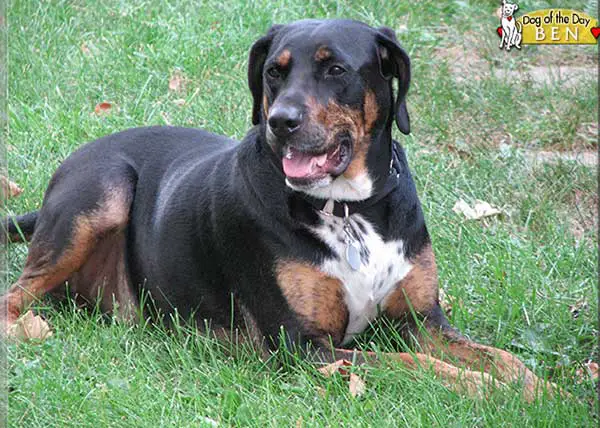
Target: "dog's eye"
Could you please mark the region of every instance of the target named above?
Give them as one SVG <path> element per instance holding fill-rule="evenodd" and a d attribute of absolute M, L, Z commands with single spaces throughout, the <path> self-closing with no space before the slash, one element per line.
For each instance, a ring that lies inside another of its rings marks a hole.
<path fill-rule="evenodd" d="M 339 76 L 345 73 L 346 71 L 344 68 L 338 65 L 334 65 L 328 69 L 327 74 L 333 76 Z"/>
<path fill-rule="evenodd" d="M 280 78 L 281 76 L 281 74 L 277 67 L 270 67 L 267 71 L 268 76 L 274 79 Z"/>

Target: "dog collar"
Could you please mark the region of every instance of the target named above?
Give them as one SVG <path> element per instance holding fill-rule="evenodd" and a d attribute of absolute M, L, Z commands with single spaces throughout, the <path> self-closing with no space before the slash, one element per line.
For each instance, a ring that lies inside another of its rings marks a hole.
<path fill-rule="evenodd" d="M 338 217 L 345 218 L 351 215 L 374 205 L 383 199 L 398 187 L 400 175 L 402 169 L 400 161 L 399 147 L 397 143 L 392 142 L 392 153 L 388 177 L 381 191 L 364 200 L 358 201 L 338 201 L 331 199 L 325 200 L 313 197 L 300 192 L 301 197 L 311 205 L 318 211 L 326 215 L 332 215 Z"/>

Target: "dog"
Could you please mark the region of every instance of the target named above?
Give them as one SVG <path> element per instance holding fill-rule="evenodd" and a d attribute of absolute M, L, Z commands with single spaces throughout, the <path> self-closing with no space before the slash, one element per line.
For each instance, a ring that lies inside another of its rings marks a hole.
<path fill-rule="evenodd" d="M 202 130 L 176 127 L 149 127 L 126 130 L 83 145 L 63 162 L 52 177 L 39 211 L 3 220 L 8 241 L 31 241 L 22 275 L 2 297 L 0 317 L 6 336 L 26 308 L 45 294 L 62 291 L 66 283 L 71 294 L 127 321 L 158 315 L 168 326 L 182 318 L 225 336 L 234 329 L 255 332 L 269 351 L 285 346 L 321 362 L 345 358 L 372 360 L 388 356 L 411 368 L 427 366 L 452 385 L 465 381 L 469 392 L 476 392 L 490 382 L 502 385 L 519 381 L 529 401 L 547 386 L 509 352 L 472 342 L 450 326 L 439 303 L 435 255 L 404 150 L 391 136 L 394 122 L 404 135 L 411 131 L 406 99 L 411 79 L 410 59 L 392 30 L 349 20 L 306 20 L 275 26 L 253 44 L 249 55 L 248 82 L 253 101 L 252 127 L 241 143 Z M 417 353 L 376 354 L 347 348 L 356 336 L 380 315 L 399 322 L 405 335 L 419 339 Z M 139 311 L 141 295 L 151 296 L 153 309 Z"/>
<path fill-rule="evenodd" d="M 514 14 L 519 8 L 517 4 L 513 4 L 503 0 L 501 8 L 502 13 L 501 17 L 502 37 L 499 46 L 501 50 L 504 46 L 508 52 L 512 46 L 516 47 L 517 49 L 521 49 L 522 31 L 521 24 L 516 22 L 514 18 Z"/>

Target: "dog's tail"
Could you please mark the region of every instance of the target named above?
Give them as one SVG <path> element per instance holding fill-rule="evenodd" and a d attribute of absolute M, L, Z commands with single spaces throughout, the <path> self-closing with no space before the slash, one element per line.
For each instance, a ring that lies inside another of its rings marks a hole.
<path fill-rule="evenodd" d="M 17 242 L 28 242 L 31 238 L 34 232 L 38 216 L 39 211 L 33 211 L 19 216 L 2 218 L 0 221 L 2 235 L 0 240 L 4 243 Z"/>
<path fill-rule="evenodd" d="M 515 26 L 518 32 L 522 34 L 522 26 L 520 22 L 516 20 L 515 21 Z"/>

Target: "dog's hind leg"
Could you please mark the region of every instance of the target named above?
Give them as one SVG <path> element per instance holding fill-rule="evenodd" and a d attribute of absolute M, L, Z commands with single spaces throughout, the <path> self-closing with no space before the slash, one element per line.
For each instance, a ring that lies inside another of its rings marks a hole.
<path fill-rule="evenodd" d="M 110 177 L 99 177 L 92 174 L 66 174 L 56 174 L 46 194 L 43 205 L 36 220 L 28 255 L 23 271 L 18 279 L 0 299 L 0 326 L 5 334 L 9 333 L 12 325 L 27 306 L 44 295 L 61 285 L 84 266 L 99 244 L 104 242 L 105 238 L 121 231 L 127 226 L 134 189 L 134 183 L 129 172 L 118 173 Z"/>

